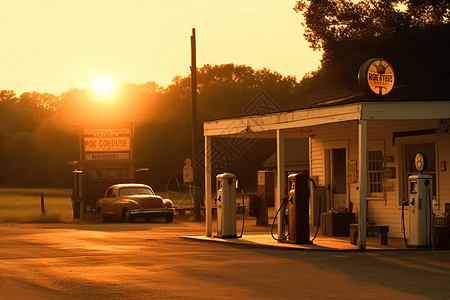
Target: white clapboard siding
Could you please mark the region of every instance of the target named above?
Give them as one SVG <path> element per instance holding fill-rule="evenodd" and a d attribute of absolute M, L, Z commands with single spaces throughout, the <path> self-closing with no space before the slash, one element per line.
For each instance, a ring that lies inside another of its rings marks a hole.
<path fill-rule="evenodd" d="M 445 133 L 446 126 L 442 128 L 440 128 L 438 135 L 438 162 L 437 169 L 439 176 L 438 175 L 439 199 L 439 209 L 436 213 L 436 216 L 443 217 L 445 210 L 445 203 L 450 203 L 450 132 Z M 445 164 L 445 169 L 441 169 L 443 164 Z"/>
<path fill-rule="evenodd" d="M 439 124 L 437 120 L 408 120 L 406 121 L 368 121 L 367 139 L 370 141 L 380 140 L 384 141 L 384 155 L 394 157 L 393 161 L 385 163 L 387 167 L 395 167 L 397 174 L 395 179 L 389 179 L 395 181 L 395 187 L 394 191 L 385 191 L 384 198 L 368 199 L 367 208 L 367 220 L 376 222 L 376 224 L 385 225 L 390 225 L 389 235 L 393 237 L 402 237 L 402 209 L 399 203 L 399 188 L 402 184 L 399 174 L 403 171 L 399 169 L 399 152 L 400 143 L 393 144 L 393 133 L 418 130 L 439 128 Z M 313 137 L 311 143 L 311 164 L 310 168 L 311 176 L 318 176 L 318 185 L 325 185 L 325 153 L 324 148 L 331 144 L 346 141 L 348 147 L 347 160 L 358 160 L 358 125 L 356 121 L 348 121 L 337 123 L 317 126 L 313 127 Z M 450 184 L 443 184 L 443 182 L 450 182 L 450 170 L 446 172 L 440 172 L 438 177 L 439 183 L 438 188 L 440 188 L 439 194 L 440 204 L 438 213 L 442 214 L 444 209 L 444 202 L 450 203 Z M 438 129 L 437 136 L 439 140 L 437 147 L 439 156 L 438 161 L 448 161 L 450 165 L 450 134 L 444 135 L 443 130 Z M 347 185 L 350 200 L 353 204 L 353 210 L 358 216 L 359 212 L 359 183 L 351 183 Z M 406 208 L 405 215 L 405 223 L 407 229 L 408 227 L 408 212 Z"/>

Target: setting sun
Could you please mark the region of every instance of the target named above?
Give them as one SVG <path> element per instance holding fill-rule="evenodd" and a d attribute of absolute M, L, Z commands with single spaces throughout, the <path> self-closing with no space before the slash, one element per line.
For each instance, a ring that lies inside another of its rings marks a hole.
<path fill-rule="evenodd" d="M 91 86 L 94 91 L 103 96 L 108 95 L 112 88 L 114 88 L 115 84 L 113 81 L 105 77 L 100 77 L 93 82 Z"/>

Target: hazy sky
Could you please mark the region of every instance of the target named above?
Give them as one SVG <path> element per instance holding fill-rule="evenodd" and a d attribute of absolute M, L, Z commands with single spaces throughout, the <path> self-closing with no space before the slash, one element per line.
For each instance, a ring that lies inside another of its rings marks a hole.
<path fill-rule="evenodd" d="M 226 1 L 204 0 L 168 0 L 0 0 L 0 90 L 14 90 L 18 96 L 24 92 L 46 92 L 58 95 L 73 87 L 82 88 L 103 74 L 119 82 L 124 81 L 137 84 L 153 81 L 165 88 L 175 75 L 188 76 L 190 63 L 190 39 L 192 28 L 196 28 L 197 50 L 197 66 L 231 63 L 248 65 L 256 69 L 267 68 L 285 75 L 295 75 L 299 80 L 306 72 L 317 70 L 321 53 L 312 51 L 303 37 L 303 29 L 301 25 L 301 15 L 292 11 L 296 0 L 230 0 Z"/>

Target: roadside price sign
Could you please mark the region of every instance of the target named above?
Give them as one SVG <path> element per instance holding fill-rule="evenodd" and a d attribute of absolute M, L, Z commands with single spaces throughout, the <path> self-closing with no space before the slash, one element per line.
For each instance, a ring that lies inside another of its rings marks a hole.
<path fill-rule="evenodd" d="M 84 150 L 86 153 L 93 152 L 117 152 L 130 151 L 130 129 L 126 128 L 121 129 L 85 129 L 83 142 L 84 146 Z"/>

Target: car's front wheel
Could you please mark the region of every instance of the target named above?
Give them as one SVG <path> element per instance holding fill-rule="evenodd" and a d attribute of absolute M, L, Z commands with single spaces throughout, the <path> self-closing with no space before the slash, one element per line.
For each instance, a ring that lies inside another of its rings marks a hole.
<path fill-rule="evenodd" d="M 123 213 L 125 218 L 125 221 L 128 223 L 133 223 L 134 221 L 134 217 L 131 213 L 130 209 L 126 208 L 125 208 Z"/>
<path fill-rule="evenodd" d="M 174 215 L 172 214 L 166 214 L 165 216 L 165 220 L 167 223 L 171 223 L 173 221 Z"/>

